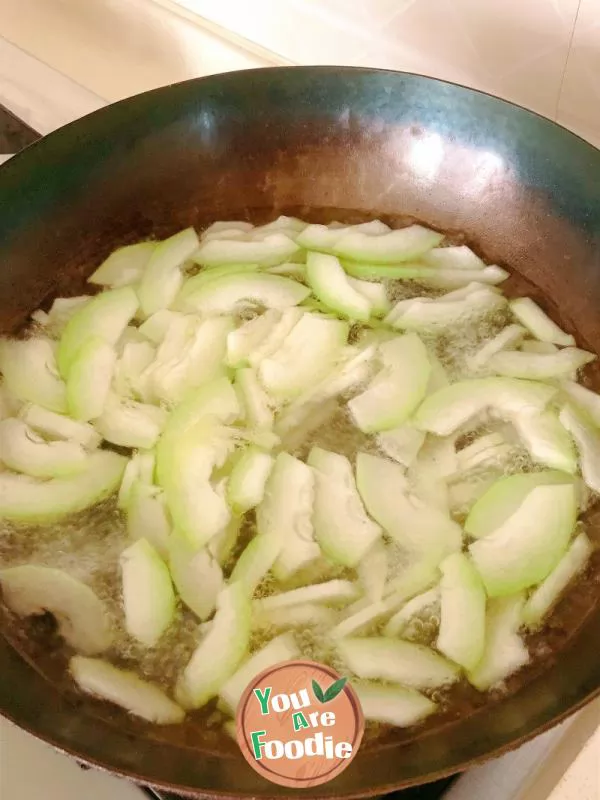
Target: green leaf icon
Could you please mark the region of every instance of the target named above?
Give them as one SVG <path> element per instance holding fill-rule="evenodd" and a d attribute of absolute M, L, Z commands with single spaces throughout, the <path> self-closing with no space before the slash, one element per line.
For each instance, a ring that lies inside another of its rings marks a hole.
<path fill-rule="evenodd" d="M 326 702 L 325 700 L 325 696 L 322 690 L 317 681 L 313 679 L 312 682 L 312 688 L 316 698 L 322 703 Z"/>
<path fill-rule="evenodd" d="M 334 699 L 343 689 L 347 681 L 346 676 L 335 681 L 326 691 L 324 695 L 324 700 L 321 702 L 328 702 Z"/>

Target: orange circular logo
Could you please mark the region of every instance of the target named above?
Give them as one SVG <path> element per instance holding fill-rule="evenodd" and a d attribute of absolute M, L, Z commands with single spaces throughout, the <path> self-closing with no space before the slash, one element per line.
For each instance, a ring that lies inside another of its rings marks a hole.
<path fill-rule="evenodd" d="M 311 787 L 330 781 L 345 769 L 356 755 L 364 732 L 364 719 L 358 698 L 349 683 L 330 667 L 309 661 L 298 660 L 281 663 L 269 668 L 253 678 L 243 694 L 237 710 L 237 737 L 244 757 L 256 771 L 271 782 L 290 787 Z"/>

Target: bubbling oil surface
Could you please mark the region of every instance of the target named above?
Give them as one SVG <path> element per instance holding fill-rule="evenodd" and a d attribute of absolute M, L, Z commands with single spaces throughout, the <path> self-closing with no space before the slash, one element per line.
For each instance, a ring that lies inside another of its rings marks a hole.
<path fill-rule="evenodd" d="M 178 605 L 175 620 L 154 648 L 145 648 L 135 641 L 125 630 L 118 555 L 130 544 L 123 515 L 117 510 L 114 499 L 55 525 L 23 526 L 0 521 L 0 565 L 4 567 L 30 563 L 62 569 L 88 584 L 104 602 L 114 633 L 114 645 L 105 656 L 116 664 L 134 669 L 143 677 L 161 686 L 171 695 L 176 680 L 206 630 L 183 604 Z M 343 454 L 353 461 L 358 451 L 380 454 L 375 437 L 366 436 L 353 425 L 343 400 L 329 404 L 314 428 L 291 440 L 289 450 L 303 460 L 313 445 Z M 423 336 L 424 343 L 438 359 L 452 382 L 474 376 L 468 367 L 469 358 L 507 323 L 504 313 L 496 313 L 475 321 L 467 322 L 440 336 Z M 501 475 L 538 470 L 521 447 L 515 445 L 501 463 L 476 468 L 464 478 L 468 486 L 462 488 L 470 502 Z M 346 671 L 338 657 L 327 630 L 317 625 L 294 629 L 294 637 L 304 657 L 331 665 L 342 673 Z M 343 577 L 356 580 L 357 574 L 323 561 L 311 574 L 305 574 L 281 586 L 271 577 L 266 578 L 255 593 L 257 598 L 311 582 Z M 412 619 L 405 633 L 410 640 L 430 645 L 434 643 L 439 623 L 439 606 L 434 604 Z M 443 293 L 409 283 L 388 281 L 388 294 L 393 301 L 414 297 L 435 297 Z M 457 445 L 462 448 L 479 435 L 495 430 L 495 421 L 479 420 L 462 432 Z M 235 551 L 225 571 L 228 575 L 236 557 L 255 532 L 254 514 L 250 512 L 245 519 Z M 406 551 L 388 541 L 388 575 L 393 575 L 408 564 Z M 211 704 L 198 713 L 198 721 L 211 728 L 222 723 L 225 718 Z M 279 631 L 269 627 L 256 629 L 251 636 L 251 652 L 259 649 Z M 442 710 L 447 709 L 455 692 L 441 689 L 429 694 L 440 704 Z M 372 725 L 368 731 L 368 741 L 376 738 L 386 726 Z M 356 327 L 352 333 L 354 340 L 369 332 Z M 369 630 L 371 634 L 381 633 L 382 623 Z M 459 504 L 456 517 L 459 522 L 465 518 Z"/>

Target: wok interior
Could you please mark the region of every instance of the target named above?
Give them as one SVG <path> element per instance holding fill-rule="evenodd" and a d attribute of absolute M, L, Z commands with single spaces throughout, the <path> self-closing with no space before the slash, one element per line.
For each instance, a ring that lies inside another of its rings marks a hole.
<path fill-rule="evenodd" d="M 113 248 L 147 237 L 164 237 L 190 224 L 200 229 L 217 219 L 246 219 L 259 224 L 284 213 L 316 222 L 356 222 L 379 217 L 395 227 L 416 219 L 468 243 L 478 254 L 515 272 L 506 291 L 533 296 L 586 348 L 600 353 L 600 153 L 567 132 L 538 117 L 484 95 L 421 77 L 361 70 L 306 68 L 236 73 L 169 87 L 119 104 L 61 130 L 9 163 L 0 177 L 0 331 L 16 331 L 30 312 L 52 297 L 90 291 L 84 280 Z M 544 635 L 531 643 L 541 658 L 511 683 L 509 696 L 464 696 L 453 711 L 414 732 L 397 731 L 362 752 L 341 776 L 316 790 L 320 796 L 374 794 L 451 773 L 484 756 L 515 745 L 600 692 L 600 661 L 596 655 L 600 631 L 600 559 L 597 553 L 588 575 L 559 607 Z M 65 653 L 47 651 L 48 632 L 28 638 L 29 627 L 5 618 L 0 653 L 0 709 L 21 725 L 90 761 L 177 790 L 272 796 L 291 792 L 262 781 L 242 760 L 235 747 L 192 722 L 178 729 L 151 729 L 116 710 L 74 695 L 63 676 Z M 590 514 L 590 537 L 600 543 L 600 512 Z M 598 369 L 589 373 L 590 384 L 600 388 Z"/>

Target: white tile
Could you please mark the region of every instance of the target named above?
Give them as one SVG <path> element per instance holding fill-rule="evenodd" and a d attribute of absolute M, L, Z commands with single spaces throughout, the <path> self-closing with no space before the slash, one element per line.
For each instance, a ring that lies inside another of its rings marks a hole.
<path fill-rule="evenodd" d="M 560 108 L 557 118 L 557 122 L 578 135 L 599 149 L 600 149 L 600 122 L 593 119 L 589 119 L 589 115 L 584 112 L 580 115 L 576 114 L 572 114 Z"/>
<path fill-rule="evenodd" d="M 361 16 L 350 2 L 346 7 L 328 2 L 293 0 L 254 0 L 250 3 L 245 0 L 176 0 L 180 5 L 221 26 L 283 57 L 290 62 L 300 64 L 356 64 L 357 55 L 377 40 L 376 26 L 363 24 Z"/>
<path fill-rule="evenodd" d="M 600 140 L 600 0 L 581 0 L 571 49 L 567 63 L 558 108 L 558 120 L 599 146 Z"/>
<path fill-rule="evenodd" d="M 31 56 L 0 37 L 0 103 L 9 109 L 36 131 L 45 134 L 79 117 L 98 109 L 105 104 L 104 100 Z"/>
<path fill-rule="evenodd" d="M 416 69 L 428 75 L 458 82 L 493 93 L 554 118 L 573 25 L 579 0 L 496 0 L 416 0 L 398 11 L 382 28 L 378 44 L 360 55 L 361 64 L 403 69 Z"/>
<path fill-rule="evenodd" d="M 222 37 L 149 0 L 129 0 L 125 3 L 108 0 L 85 2 L 78 0 L 2 0 L 0 29 L 2 36 L 35 57 L 108 101 L 113 101 L 159 86 L 203 75 L 266 65 L 269 60 Z"/>
<path fill-rule="evenodd" d="M 145 795 L 138 787 L 127 781 L 96 770 L 82 770 L 73 759 L 60 753 L 2 719 L 0 723 L 0 752 L 1 796 L 7 800 L 33 800 L 39 798 L 45 800 L 145 800 Z"/>

